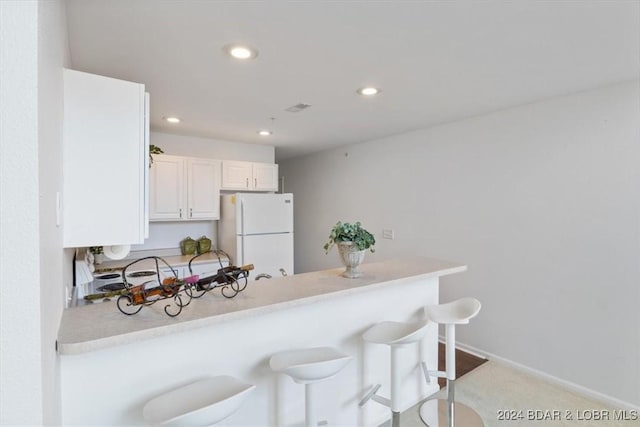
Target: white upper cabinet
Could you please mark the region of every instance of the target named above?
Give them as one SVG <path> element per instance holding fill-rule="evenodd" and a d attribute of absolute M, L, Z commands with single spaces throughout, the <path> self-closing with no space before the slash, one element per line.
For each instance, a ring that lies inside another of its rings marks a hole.
<path fill-rule="evenodd" d="M 153 155 L 153 162 L 150 169 L 150 220 L 178 220 L 183 219 L 185 204 L 185 195 L 186 187 L 184 177 L 184 169 L 185 163 L 182 157 L 159 155 Z"/>
<path fill-rule="evenodd" d="M 276 164 L 253 163 L 253 170 L 254 190 L 261 191 L 278 191 L 278 165 Z"/>
<path fill-rule="evenodd" d="M 278 191 L 278 165 L 274 164 L 236 161 L 222 161 L 222 190 L 229 190 L 254 191 Z"/>
<path fill-rule="evenodd" d="M 157 221 L 204 220 L 214 220 L 219 219 L 220 173 L 220 161 L 211 159 L 203 159 L 164 155 L 154 155 L 150 178 L 150 220 Z"/>
<path fill-rule="evenodd" d="M 188 219 L 219 219 L 220 213 L 220 161 L 205 159 L 197 159 L 193 158 L 187 160 L 187 193 Z"/>
<path fill-rule="evenodd" d="M 146 213 L 148 158 L 148 126 L 144 85 L 71 70 L 64 70 L 64 83 L 63 173 L 64 177 L 63 206 L 63 247 L 78 247 L 143 243 L 148 219 Z"/>
<path fill-rule="evenodd" d="M 249 189 L 253 178 L 252 173 L 252 163 L 240 161 L 222 161 L 222 189 L 227 190 L 244 190 Z"/>

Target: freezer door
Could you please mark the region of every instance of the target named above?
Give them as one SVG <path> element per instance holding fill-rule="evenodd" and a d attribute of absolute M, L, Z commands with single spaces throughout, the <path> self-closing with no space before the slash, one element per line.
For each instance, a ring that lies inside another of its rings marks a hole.
<path fill-rule="evenodd" d="M 293 275 L 293 233 L 284 233 L 280 234 L 255 235 L 245 236 L 238 236 L 238 243 L 239 251 L 242 256 L 238 263 L 243 265 L 248 264 L 254 264 L 254 269 L 250 274 L 250 279 L 253 281 L 258 274 L 265 273 L 274 277 L 281 277 L 280 268 L 284 269 L 288 275 Z"/>
<path fill-rule="evenodd" d="M 238 234 L 246 235 L 276 233 L 293 232 L 293 194 L 237 194 L 236 209 L 240 209 L 239 215 L 235 215 L 240 218 L 239 230 Z"/>

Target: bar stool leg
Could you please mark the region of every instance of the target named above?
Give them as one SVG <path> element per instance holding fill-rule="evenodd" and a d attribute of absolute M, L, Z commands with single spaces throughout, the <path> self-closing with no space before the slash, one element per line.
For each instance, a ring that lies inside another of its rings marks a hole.
<path fill-rule="evenodd" d="M 447 427 L 455 427 L 454 417 L 455 419 L 455 389 L 456 369 L 455 346 L 455 325 L 451 324 L 447 324 L 445 327 L 446 353 L 446 367 L 447 389 L 447 404 L 448 408 L 447 415 Z"/>
<path fill-rule="evenodd" d="M 307 383 L 305 386 L 305 423 L 306 427 L 317 427 L 315 401 L 315 384 L 311 383 Z"/>
<path fill-rule="evenodd" d="M 390 351 L 390 395 L 392 415 L 392 427 L 399 427 L 400 410 L 401 404 L 400 392 L 401 388 L 400 383 L 400 376 L 398 370 L 399 365 L 398 354 L 400 347 L 395 346 L 391 346 Z"/>
<path fill-rule="evenodd" d="M 455 324 L 445 324 L 445 356 L 446 364 L 445 375 L 447 382 L 447 400 L 437 399 L 428 400 L 420 407 L 420 415 L 423 422 L 430 427 L 483 427 L 483 422 L 479 415 L 471 408 L 455 401 L 456 362 L 455 351 Z"/>

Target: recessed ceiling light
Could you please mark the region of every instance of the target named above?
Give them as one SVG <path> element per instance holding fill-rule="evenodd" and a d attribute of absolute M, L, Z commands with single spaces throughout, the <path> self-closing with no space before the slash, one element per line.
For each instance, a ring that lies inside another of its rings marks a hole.
<path fill-rule="evenodd" d="M 223 48 L 225 52 L 234 58 L 243 60 L 256 58 L 258 55 L 258 51 L 252 47 L 241 45 L 228 45 Z"/>
<path fill-rule="evenodd" d="M 177 117 L 167 117 L 163 118 L 168 122 L 174 124 L 180 123 L 181 120 Z"/>
<path fill-rule="evenodd" d="M 261 136 L 269 136 L 273 134 L 274 133 L 268 130 L 259 130 L 257 133 Z"/>
<path fill-rule="evenodd" d="M 358 93 L 365 96 L 371 96 L 379 94 L 382 90 L 375 87 L 365 87 L 357 90 Z"/>

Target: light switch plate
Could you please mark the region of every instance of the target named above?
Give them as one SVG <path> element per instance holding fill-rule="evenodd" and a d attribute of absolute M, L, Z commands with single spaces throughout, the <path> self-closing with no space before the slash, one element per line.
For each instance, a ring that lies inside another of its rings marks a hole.
<path fill-rule="evenodd" d="M 392 229 L 383 229 L 383 239 L 388 239 L 393 240 L 394 238 L 394 230 Z"/>
<path fill-rule="evenodd" d="M 56 192 L 56 227 L 60 227 L 61 226 L 62 218 L 62 208 L 61 204 L 62 202 L 61 197 L 61 193 L 60 192 Z"/>

